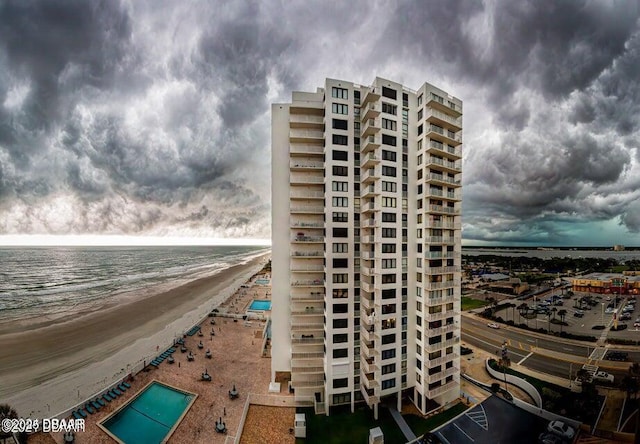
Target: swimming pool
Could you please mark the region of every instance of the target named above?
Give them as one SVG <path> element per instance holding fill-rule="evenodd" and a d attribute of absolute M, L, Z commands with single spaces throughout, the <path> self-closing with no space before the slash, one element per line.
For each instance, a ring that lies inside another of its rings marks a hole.
<path fill-rule="evenodd" d="M 261 285 L 268 285 L 270 281 L 269 279 L 256 279 L 255 282 L 256 284 Z"/>
<path fill-rule="evenodd" d="M 195 400 L 197 395 L 174 388 L 153 380 L 130 401 L 101 422 L 99 426 L 119 442 L 129 444 L 143 444 L 160 443 L 166 441 L 175 429 Z"/>
<path fill-rule="evenodd" d="M 269 300 L 253 300 L 248 309 L 248 310 L 253 311 L 269 311 L 271 308 L 271 301 Z"/>

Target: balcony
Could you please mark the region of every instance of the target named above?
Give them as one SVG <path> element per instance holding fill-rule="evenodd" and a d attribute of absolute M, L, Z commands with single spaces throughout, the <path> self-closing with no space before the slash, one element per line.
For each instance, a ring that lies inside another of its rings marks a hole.
<path fill-rule="evenodd" d="M 315 259 L 324 257 L 324 250 L 295 250 L 291 252 L 291 257 L 296 258 L 304 258 Z"/>
<path fill-rule="evenodd" d="M 453 236 L 428 236 L 424 239 L 426 243 L 434 244 L 453 245 L 457 242 L 458 238 L 457 238 Z"/>
<path fill-rule="evenodd" d="M 375 202 L 370 201 L 368 202 L 363 203 L 365 204 L 361 204 L 361 213 L 370 213 L 381 210 L 376 206 Z"/>
<path fill-rule="evenodd" d="M 373 293 L 374 291 L 374 285 L 366 281 L 362 280 L 361 280 L 360 284 L 360 288 L 364 291 L 368 292 L 369 293 Z"/>
<path fill-rule="evenodd" d="M 371 327 L 372 328 L 362 328 L 361 326 L 361 332 L 360 330 L 361 338 L 367 341 L 372 341 L 379 340 L 380 338 L 379 333 L 376 332 L 375 328 Z"/>
<path fill-rule="evenodd" d="M 424 255 L 425 259 L 429 260 L 448 259 L 454 259 L 455 257 L 455 252 L 451 251 L 426 251 Z"/>
<path fill-rule="evenodd" d="M 296 337 L 292 338 L 291 339 L 291 343 L 297 345 L 323 345 L 324 343 L 324 339 L 323 337 L 313 338 L 315 337 L 294 338 Z"/>
<path fill-rule="evenodd" d="M 325 196 L 324 191 L 301 190 L 295 188 L 291 188 L 290 197 L 293 200 L 302 199 L 306 200 L 313 199 L 324 200 Z"/>
<path fill-rule="evenodd" d="M 441 127 L 431 124 L 426 126 L 426 136 L 433 140 L 437 140 L 445 144 L 449 144 L 455 146 L 459 146 L 462 142 L 462 138 L 459 132 L 457 133 L 444 129 Z"/>
<path fill-rule="evenodd" d="M 442 380 L 450 376 L 455 375 L 459 373 L 459 369 L 454 366 L 437 373 L 431 375 L 427 374 L 425 376 L 426 382 L 429 384 L 433 383 L 437 381 Z"/>
<path fill-rule="evenodd" d="M 324 301 L 325 296 L 324 292 L 314 291 L 306 293 L 292 293 L 290 297 L 292 301 L 301 302 L 319 302 Z"/>
<path fill-rule="evenodd" d="M 427 274 L 431 275 L 440 274 L 447 274 L 456 273 L 461 271 L 461 268 L 458 266 L 445 266 L 441 267 L 425 267 L 424 269 L 424 273 Z"/>
<path fill-rule="evenodd" d="M 290 171 L 324 171 L 324 163 L 320 162 L 306 162 L 299 160 L 295 161 L 290 161 Z"/>
<path fill-rule="evenodd" d="M 380 135 L 371 135 L 361 139 L 361 152 L 364 153 L 374 150 L 380 147 L 381 143 L 381 139 Z"/>
<path fill-rule="evenodd" d="M 292 367 L 292 373 L 305 374 L 315 374 L 319 373 L 324 374 L 324 367 L 308 366 L 301 366 L 299 367 Z"/>
<path fill-rule="evenodd" d="M 375 252 L 371 251 L 362 251 L 361 254 L 361 258 L 365 260 L 374 260 L 375 258 Z"/>
<path fill-rule="evenodd" d="M 435 140 L 431 140 L 427 146 L 427 151 L 429 154 L 433 154 L 451 158 L 458 160 L 462 158 L 462 154 L 461 149 Z"/>
<path fill-rule="evenodd" d="M 289 137 L 290 143 L 301 143 L 312 144 L 310 143 L 323 144 L 324 142 L 324 132 L 321 130 L 299 129 L 290 129 Z"/>
<path fill-rule="evenodd" d="M 315 331 L 320 332 L 321 335 L 324 330 L 324 323 L 322 319 L 315 320 L 306 319 L 302 321 L 290 321 L 291 331 L 308 331 L 306 332 Z"/>
<path fill-rule="evenodd" d="M 324 206 L 301 205 L 292 205 L 290 208 L 290 214 L 324 214 Z"/>
<path fill-rule="evenodd" d="M 449 215 L 459 215 L 460 213 L 460 209 L 455 207 L 446 206 L 440 205 L 435 205 L 431 204 L 430 206 L 429 204 L 429 212 L 432 213 L 437 213 Z"/>
<path fill-rule="evenodd" d="M 322 389 L 324 386 L 324 381 L 325 380 L 322 379 L 318 380 L 311 380 L 299 381 L 295 382 L 291 381 L 291 384 L 294 389 L 305 388 L 315 388 Z"/>
<path fill-rule="evenodd" d="M 450 310 L 446 311 L 443 311 L 435 313 L 425 313 L 424 318 L 427 322 L 431 322 L 438 321 L 453 317 L 460 315 L 460 311 L 458 310 Z"/>
<path fill-rule="evenodd" d="M 361 237 L 361 243 L 371 244 L 380 242 L 380 240 L 375 237 L 377 236 L 371 235 L 366 235 Z"/>
<path fill-rule="evenodd" d="M 451 115 L 455 117 L 460 117 L 462 114 L 462 108 L 451 101 L 442 97 L 441 97 L 434 93 L 432 93 L 428 98 L 426 105 L 431 108 L 438 110 Z"/>
<path fill-rule="evenodd" d="M 293 352 L 291 355 L 292 360 L 295 359 L 299 360 L 316 359 L 323 359 L 324 357 L 324 353 L 322 352 L 315 352 L 311 353 L 305 352 Z"/>
<path fill-rule="evenodd" d="M 381 223 L 377 220 L 372 218 L 370 218 L 368 219 L 361 220 L 361 225 L 360 223 L 361 228 L 379 228 Z"/>
<path fill-rule="evenodd" d="M 433 398 L 451 390 L 455 389 L 459 389 L 459 382 L 454 380 L 446 384 L 436 388 L 435 389 L 426 391 L 425 394 L 428 398 L 433 399 Z"/>
<path fill-rule="evenodd" d="M 324 287 L 326 282 L 322 279 L 314 279 L 312 280 L 297 280 L 293 281 L 290 283 L 291 287 Z"/>
<path fill-rule="evenodd" d="M 361 337 L 360 344 L 361 356 L 365 356 L 365 359 L 370 359 L 379 356 L 380 352 L 375 347 L 373 343 L 364 342 L 362 338 Z"/>
<path fill-rule="evenodd" d="M 375 306 L 373 298 L 373 294 L 370 298 L 364 295 L 361 295 L 360 301 L 361 307 L 367 310 L 373 310 Z"/>
<path fill-rule="evenodd" d="M 449 353 L 442 357 L 431 359 L 425 359 L 425 360 L 424 364 L 429 368 L 438 366 L 439 365 L 444 365 L 448 362 L 450 362 L 455 360 L 460 356 L 456 353 Z"/>
<path fill-rule="evenodd" d="M 322 175 L 302 174 L 290 174 L 290 184 L 293 185 L 310 185 L 308 184 L 320 185 L 324 184 L 324 178 Z"/>
<path fill-rule="evenodd" d="M 324 222 L 308 222 L 302 221 L 292 220 L 290 224 L 291 229 L 292 228 L 303 228 L 320 229 L 324 229 Z"/>
<path fill-rule="evenodd" d="M 374 393 L 374 394 L 370 394 L 366 391 L 364 386 L 361 386 L 361 391 L 364 401 L 368 404 L 366 405 L 371 406 L 379 403 L 379 397 Z"/>
<path fill-rule="evenodd" d="M 452 339 L 432 344 L 425 344 L 424 349 L 427 353 L 431 353 L 440 350 L 459 344 L 461 338 L 457 337 L 452 338 Z"/>
<path fill-rule="evenodd" d="M 376 134 L 380 131 L 381 127 L 380 120 L 371 118 L 367 120 L 362 123 L 363 127 L 361 137 L 365 137 Z"/>
<path fill-rule="evenodd" d="M 460 286 L 460 280 L 458 279 L 454 279 L 452 280 L 440 282 L 428 282 L 424 283 L 424 286 L 425 290 L 436 290 L 457 287 L 455 286 Z"/>
<path fill-rule="evenodd" d="M 361 188 L 360 194 L 361 198 L 370 198 L 380 194 L 381 192 L 381 188 L 379 184 L 379 182 L 377 182 L 370 185 L 362 187 Z"/>
<path fill-rule="evenodd" d="M 452 221 L 435 221 L 431 219 L 428 219 L 425 224 L 425 228 L 446 229 L 452 229 L 457 230 L 461 229 L 461 223 Z"/>
<path fill-rule="evenodd" d="M 430 306 L 441 305 L 445 303 L 449 303 L 457 301 L 456 300 L 456 296 L 454 295 L 450 295 L 441 297 L 426 298 L 424 302 L 425 306 Z"/>
<path fill-rule="evenodd" d="M 375 167 L 361 170 L 361 182 L 365 184 L 373 182 L 380 179 L 382 173 L 382 169 L 380 165 L 375 166 Z"/>
<path fill-rule="evenodd" d="M 459 326 L 455 324 L 451 324 L 436 328 L 425 328 L 424 332 L 427 337 L 431 337 L 440 335 L 452 332 L 456 332 L 459 328 Z"/>
<path fill-rule="evenodd" d="M 445 128 L 455 132 L 461 131 L 462 127 L 462 117 L 454 117 L 452 116 L 432 108 L 431 109 L 427 108 L 425 115 L 426 121 Z"/>
<path fill-rule="evenodd" d="M 361 360 L 361 369 L 363 369 L 365 373 L 374 373 L 379 371 L 379 366 L 371 359 L 367 360 Z"/>
<path fill-rule="evenodd" d="M 324 156 L 324 148 L 323 146 L 307 144 L 300 144 L 294 143 L 296 144 L 290 144 L 290 156 L 304 156 L 308 155 L 319 156 Z"/>
<path fill-rule="evenodd" d="M 361 107 L 361 121 L 363 121 L 374 118 L 378 117 L 381 111 L 381 104 L 374 102 L 368 102 L 366 105 Z"/>
<path fill-rule="evenodd" d="M 373 167 L 378 164 L 380 163 L 380 158 L 373 152 L 369 152 L 363 155 L 362 154 L 360 161 L 360 165 L 361 169 L 365 169 Z"/>
<path fill-rule="evenodd" d="M 435 173 L 430 173 L 426 175 L 426 182 L 436 184 L 441 184 L 457 186 L 461 186 L 461 180 L 457 179 L 441 174 Z"/>
<path fill-rule="evenodd" d="M 302 114 L 290 114 L 289 120 L 290 128 L 298 128 L 311 129 L 324 130 L 324 118 L 322 115 Z"/>
<path fill-rule="evenodd" d="M 324 244 L 325 240 L 324 236 L 314 236 L 300 235 L 295 237 L 290 241 L 293 243 L 320 243 Z"/>
<path fill-rule="evenodd" d="M 361 103 L 364 107 L 368 102 L 372 101 L 374 102 L 380 99 L 381 96 L 379 88 L 372 86 L 367 87 L 362 87 L 361 92 Z"/>
<path fill-rule="evenodd" d="M 454 161 L 446 160 L 442 158 L 434 157 L 430 157 L 426 159 L 426 165 L 433 171 L 434 169 L 449 173 L 456 174 L 460 173 L 462 168 L 461 161 Z"/>
<path fill-rule="evenodd" d="M 370 374 L 364 373 L 363 369 L 361 367 L 360 378 L 361 384 L 363 384 L 364 385 L 366 389 L 371 389 L 375 390 L 380 388 L 380 383 L 373 374 L 369 373 Z"/>

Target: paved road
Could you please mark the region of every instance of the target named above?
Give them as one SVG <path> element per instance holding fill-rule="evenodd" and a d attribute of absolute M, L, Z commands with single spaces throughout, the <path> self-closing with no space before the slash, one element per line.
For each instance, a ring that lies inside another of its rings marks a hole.
<path fill-rule="evenodd" d="M 582 365 L 589 362 L 589 357 L 594 350 L 594 346 L 574 344 L 563 342 L 561 338 L 545 338 L 530 334 L 525 331 L 509 328 L 492 329 L 487 326 L 488 321 L 462 316 L 462 338 L 465 343 L 473 347 L 477 347 L 497 355 L 503 343 L 507 343 L 508 355 L 513 363 L 518 363 L 531 369 L 544 373 L 568 379 L 570 373 L 574 375 Z M 619 363 L 607 361 L 603 361 L 598 364 L 603 369 L 613 374 L 618 382 L 624 376 L 628 363 Z M 639 351 L 629 351 L 629 359 L 637 359 L 640 355 Z"/>

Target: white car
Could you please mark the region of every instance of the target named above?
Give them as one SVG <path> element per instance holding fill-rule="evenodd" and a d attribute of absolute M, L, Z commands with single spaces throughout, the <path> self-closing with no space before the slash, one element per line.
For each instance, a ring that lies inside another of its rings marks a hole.
<path fill-rule="evenodd" d="M 614 383 L 614 376 L 606 372 L 602 371 L 597 371 L 593 376 L 593 380 L 597 381 Z"/>
<path fill-rule="evenodd" d="M 547 428 L 548 431 L 564 438 L 568 440 L 572 440 L 575 434 L 575 429 L 565 423 L 561 421 L 555 421 L 550 422 Z"/>
<path fill-rule="evenodd" d="M 488 327 L 494 329 L 498 329 L 500 328 L 499 324 L 495 323 L 491 323 L 487 324 Z"/>

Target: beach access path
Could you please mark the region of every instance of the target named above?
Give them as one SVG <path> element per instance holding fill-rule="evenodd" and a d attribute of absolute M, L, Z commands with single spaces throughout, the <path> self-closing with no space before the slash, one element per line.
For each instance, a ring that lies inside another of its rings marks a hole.
<path fill-rule="evenodd" d="M 242 264 L 235 265 L 214 275 L 196 280 L 164 292 L 115 306 L 109 306 L 66 321 L 39 328 L 0 333 L 0 402 L 12 405 L 22 417 L 43 418 L 51 417 L 83 401 L 102 389 L 136 371 L 146 362 L 150 362 L 157 354 L 199 321 L 232 294 L 267 262 L 270 252 Z"/>

